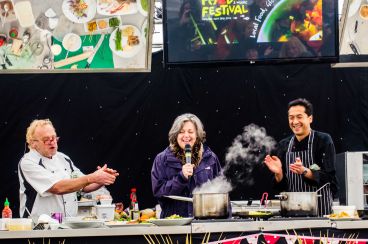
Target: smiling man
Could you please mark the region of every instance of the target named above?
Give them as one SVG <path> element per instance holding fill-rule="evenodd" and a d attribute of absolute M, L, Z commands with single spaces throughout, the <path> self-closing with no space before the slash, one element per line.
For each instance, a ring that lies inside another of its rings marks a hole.
<path fill-rule="evenodd" d="M 277 156 L 273 156 L 267 155 L 264 162 L 270 171 L 274 173 L 276 186 L 278 190 L 282 191 L 299 192 L 313 192 L 324 185 L 321 191 L 322 197 L 319 197 L 318 206 L 318 215 L 321 216 L 331 213 L 331 209 L 333 197 L 337 192 L 337 181 L 335 173 L 335 148 L 332 140 L 329 134 L 328 134 L 311 129 L 311 124 L 313 120 L 313 106 L 308 100 L 300 98 L 290 102 L 288 106 L 288 116 L 289 126 L 293 133 L 293 135 L 281 140 L 278 145 Z M 326 183 L 330 183 L 325 186 Z"/>
<path fill-rule="evenodd" d="M 29 150 L 20 161 L 18 168 L 18 173 L 20 185 L 20 216 L 25 217 L 29 215 L 27 211 L 33 216 L 37 217 L 42 214 L 62 213 L 66 216 L 76 216 L 78 208 L 77 196 L 76 192 L 80 191 L 87 192 L 95 191 L 105 185 L 109 185 L 114 183 L 116 178 L 119 174 L 114 170 L 109 168 L 105 165 L 101 167 L 91 174 L 85 175 L 77 168 L 68 156 L 58 151 L 58 143 L 59 139 L 51 121 L 47 119 L 41 120 L 34 120 L 27 129 L 26 138 L 28 144 Z"/>

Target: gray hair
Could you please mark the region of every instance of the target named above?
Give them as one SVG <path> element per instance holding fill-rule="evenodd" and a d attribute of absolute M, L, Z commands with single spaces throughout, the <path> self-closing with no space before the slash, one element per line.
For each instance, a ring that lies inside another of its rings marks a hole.
<path fill-rule="evenodd" d="M 28 145 L 29 149 L 30 147 L 31 142 L 34 138 L 34 134 L 37 127 L 42 127 L 48 125 L 49 125 L 54 128 L 55 132 L 56 131 L 52 123 L 49 119 L 43 119 L 37 120 L 33 120 L 27 129 L 26 134 L 26 141 Z"/>
<path fill-rule="evenodd" d="M 202 143 L 206 141 L 205 140 L 206 132 L 204 131 L 204 127 L 202 123 L 199 118 L 195 115 L 190 113 L 186 113 L 181 115 L 176 118 L 169 132 L 168 136 L 170 145 L 174 145 L 177 144 L 177 137 L 184 125 L 184 123 L 189 121 L 193 123 L 196 129 L 197 136 L 197 140 L 196 143 L 198 142 Z"/>

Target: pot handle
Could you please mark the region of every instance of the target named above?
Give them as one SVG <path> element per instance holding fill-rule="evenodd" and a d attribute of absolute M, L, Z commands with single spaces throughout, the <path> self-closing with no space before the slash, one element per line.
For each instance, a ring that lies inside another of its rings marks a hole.
<path fill-rule="evenodd" d="M 265 191 L 262 195 L 260 202 L 261 207 L 263 204 L 265 208 L 266 206 L 267 208 L 268 193 L 266 192 Z"/>
<path fill-rule="evenodd" d="M 176 200 L 182 201 L 193 202 L 193 198 L 179 196 L 171 195 L 165 195 L 164 197 Z"/>
<path fill-rule="evenodd" d="M 281 200 L 287 200 L 288 198 L 289 197 L 285 194 L 278 194 L 280 195 L 275 195 L 275 197 L 280 199 Z"/>
<path fill-rule="evenodd" d="M 316 193 L 323 189 L 324 188 L 330 185 L 330 182 L 327 183 L 323 185 L 323 186 L 316 190 Z"/>

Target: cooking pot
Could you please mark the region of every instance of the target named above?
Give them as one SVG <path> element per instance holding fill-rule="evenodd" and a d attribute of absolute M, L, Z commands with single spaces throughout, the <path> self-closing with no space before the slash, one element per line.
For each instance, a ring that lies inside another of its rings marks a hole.
<path fill-rule="evenodd" d="M 280 195 L 275 196 L 280 198 L 281 216 L 289 217 L 293 216 L 317 216 L 318 210 L 318 197 L 317 192 L 281 192 Z"/>
<path fill-rule="evenodd" d="M 289 217 L 304 216 L 318 216 L 318 197 L 322 197 L 316 193 L 331 183 L 327 183 L 314 192 L 281 192 L 280 195 L 275 195 L 280 198 L 281 216 Z"/>
<path fill-rule="evenodd" d="M 193 198 L 186 197 L 176 196 L 171 195 L 166 197 L 177 200 L 193 202 L 193 214 L 195 218 L 229 218 L 229 212 L 230 204 L 229 197 L 228 193 L 193 193 Z"/>

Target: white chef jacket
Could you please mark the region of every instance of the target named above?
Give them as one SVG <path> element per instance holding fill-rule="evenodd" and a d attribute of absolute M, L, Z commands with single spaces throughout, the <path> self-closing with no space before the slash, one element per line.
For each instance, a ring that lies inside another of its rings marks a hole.
<path fill-rule="evenodd" d="M 81 177 L 83 174 L 72 162 L 69 157 L 59 151 L 50 159 L 41 155 L 35 150 L 32 149 L 22 157 L 18 166 L 18 174 L 20 185 L 19 194 L 20 192 L 20 217 L 29 215 L 25 211 L 26 205 L 32 216 L 36 216 L 37 217 L 42 214 L 62 213 L 66 216 L 76 216 L 78 209 L 77 195 L 76 192 L 61 195 L 57 195 L 49 192 L 48 191 L 54 184 L 63 179 L 69 179 L 73 177 Z"/>

